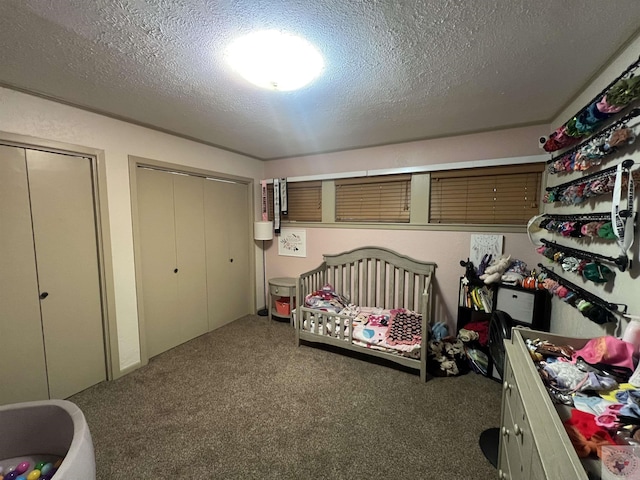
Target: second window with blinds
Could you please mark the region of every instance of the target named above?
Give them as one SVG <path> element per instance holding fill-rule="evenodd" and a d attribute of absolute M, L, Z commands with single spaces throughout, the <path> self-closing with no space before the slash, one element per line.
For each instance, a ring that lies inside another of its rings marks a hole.
<path fill-rule="evenodd" d="M 411 184 L 411 175 L 390 175 L 371 177 L 342 179 L 335 181 L 335 222 L 400 223 L 409 223 L 410 219 Z"/>

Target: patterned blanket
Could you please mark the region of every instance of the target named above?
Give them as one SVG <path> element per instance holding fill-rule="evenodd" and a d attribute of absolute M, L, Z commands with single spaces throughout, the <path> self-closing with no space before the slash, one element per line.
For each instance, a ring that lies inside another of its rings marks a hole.
<path fill-rule="evenodd" d="M 353 339 L 363 346 L 371 348 L 394 352 L 410 356 L 419 356 L 421 341 L 421 315 L 403 309 L 383 310 L 378 308 L 360 307 L 360 313 L 353 319 Z M 416 333 L 415 323 L 418 319 L 418 329 Z M 404 327 L 411 328 L 405 331 Z"/>
<path fill-rule="evenodd" d="M 338 317 L 324 316 L 322 334 L 337 337 L 343 332 L 344 337 L 348 340 L 350 330 L 355 344 L 369 348 L 396 353 L 407 356 L 419 358 L 422 336 L 422 317 L 418 313 L 403 309 L 388 310 L 374 307 L 358 307 L 350 304 L 346 298 L 336 292 L 331 285 L 327 284 L 320 289 L 310 294 L 305 297 L 305 306 L 332 314 L 347 315 L 350 319 L 339 319 Z M 304 327 L 313 330 L 318 319 L 312 316 L 309 324 L 305 321 Z"/>
<path fill-rule="evenodd" d="M 422 333 L 422 318 L 421 314 L 405 310 L 394 310 L 395 314 L 390 318 L 389 325 L 386 336 L 386 341 L 391 345 L 413 345 L 421 343 Z"/>

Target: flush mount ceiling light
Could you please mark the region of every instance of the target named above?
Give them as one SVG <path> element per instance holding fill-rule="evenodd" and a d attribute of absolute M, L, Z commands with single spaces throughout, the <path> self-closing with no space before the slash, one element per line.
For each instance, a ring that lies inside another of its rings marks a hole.
<path fill-rule="evenodd" d="M 318 76 L 324 67 L 324 61 L 318 50 L 309 42 L 300 37 L 274 30 L 269 30 L 249 34 L 234 41 L 228 48 L 226 52 L 227 61 L 240 75 L 250 82 L 265 89 L 287 91 L 301 88 L 309 83 Z"/>

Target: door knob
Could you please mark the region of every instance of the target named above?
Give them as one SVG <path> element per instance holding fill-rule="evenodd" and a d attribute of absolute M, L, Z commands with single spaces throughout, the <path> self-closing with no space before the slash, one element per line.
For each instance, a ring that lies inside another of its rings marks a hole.
<path fill-rule="evenodd" d="M 48 297 L 48 292 L 42 292 L 39 297 L 40 299 L 44 299 Z"/>

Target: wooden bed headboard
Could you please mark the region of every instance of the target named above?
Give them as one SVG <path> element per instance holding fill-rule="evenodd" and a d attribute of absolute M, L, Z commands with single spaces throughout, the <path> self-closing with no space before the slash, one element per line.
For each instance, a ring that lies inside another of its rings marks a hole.
<path fill-rule="evenodd" d="M 437 265 L 433 262 L 419 261 L 385 248 L 368 246 L 337 254 L 324 254 L 325 275 L 323 282 L 332 284 L 334 289 L 348 298 L 351 304 L 389 308 L 403 308 L 420 312 L 427 306 L 423 304 L 423 292 L 430 290 L 430 284 Z"/>

